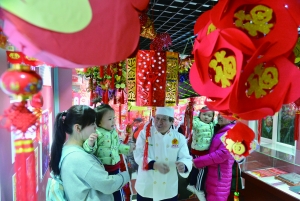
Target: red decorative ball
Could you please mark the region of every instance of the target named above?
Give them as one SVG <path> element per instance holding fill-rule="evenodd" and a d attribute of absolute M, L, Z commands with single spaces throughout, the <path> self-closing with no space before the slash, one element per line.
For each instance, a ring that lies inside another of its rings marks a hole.
<path fill-rule="evenodd" d="M 30 102 L 30 105 L 35 108 L 41 108 L 43 105 L 43 98 L 41 93 L 38 93 L 34 95 L 33 96 Z"/>
<path fill-rule="evenodd" d="M 42 88 L 42 84 L 43 85 L 41 76 L 34 71 L 31 70 L 29 66 L 19 65 L 13 65 L 13 67 L 9 69 L 1 75 L 0 82 L 0 86 L 3 91 L 7 94 L 13 96 L 21 97 L 22 100 L 24 100 L 39 92 Z"/>

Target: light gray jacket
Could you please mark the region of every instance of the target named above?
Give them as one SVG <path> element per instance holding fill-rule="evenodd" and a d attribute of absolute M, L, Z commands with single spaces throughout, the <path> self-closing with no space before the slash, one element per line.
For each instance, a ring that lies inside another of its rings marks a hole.
<path fill-rule="evenodd" d="M 85 152 L 82 147 L 73 145 L 69 145 L 63 148 L 62 155 L 71 146 L 73 150 L 75 146 L 78 150 L 67 155 L 62 162 L 60 175 L 63 183 L 65 193 L 68 200 L 73 201 L 114 201 L 112 193 L 113 193 L 123 187 L 129 180 L 129 176 L 128 172 L 123 172 L 119 174 L 115 175 L 108 175 L 100 161 L 94 156 Z"/>

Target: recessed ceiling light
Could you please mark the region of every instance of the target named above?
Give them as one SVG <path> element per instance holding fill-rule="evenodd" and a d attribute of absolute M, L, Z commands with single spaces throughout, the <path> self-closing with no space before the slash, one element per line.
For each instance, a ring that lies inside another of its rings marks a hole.
<path fill-rule="evenodd" d="M 204 7 L 211 7 L 209 5 L 205 4 L 201 5 Z"/>
<path fill-rule="evenodd" d="M 186 10 L 191 10 L 189 9 L 184 7 L 181 9 Z"/>
<path fill-rule="evenodd" d="M 195 12 L 204 12 L 200 10 L 199 10 L 195 10 Z"/>
<path fill-rule="evenodd" d="M 189 2 L 189 4 L 193 5 L 197 5 L 197 3 L 193 2 Z"/>
<path fill-rule="evenodd" d="M 183 3 L 185 1 L 181 0 L 175 0 L 173 1 Z"/>
<path fill-rule="evenodd" d="M 177 6 L 167 6 L 173 8 L 177 8 Z"/>

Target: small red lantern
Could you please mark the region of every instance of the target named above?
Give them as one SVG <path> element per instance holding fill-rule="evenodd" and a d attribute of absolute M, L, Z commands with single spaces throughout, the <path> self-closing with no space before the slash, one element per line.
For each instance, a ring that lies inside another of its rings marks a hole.
<path fill-rule="evenodd" d="M 8 129 L 12 128 L 13 131 L 21 131 L 25 136 L 26 131 L 31 127 L 37 124 L 38 118 L 37 116 L 27 109 L 27 103 L 26 99 L 31 98 L 35 94 L 41 90 L 42 86 L 42 78 L 35 72 L 31 70 L 29 66 L 22 65 L 18 64 L 13 64 L 11 69 L 9 69 L 1 76 L 0 81 L 0 86 L 5 93 L 12 96 L 18 100 L 21 100 L 21 102 L 16 102 L 11 105 L 4 113 L 4 115 L 0 118 L 7 118 L 5 126 Z"/>
<path fill-rule="evenodd" d="M 22 65 L 18 64 L 14 64 L 13 63 L 12 68 L 8 69 L 5 73 L 3 73 L 0 79 L 0 86 L 3 91 L 7 94 L 11 96 L 15 96 L 18 100 L 23 100 L 27 99 L 38 92 L 42 89 L 42 80 L 41 76 L 36 73 L 37 72 L 31 70 L 29 66 Z"/>

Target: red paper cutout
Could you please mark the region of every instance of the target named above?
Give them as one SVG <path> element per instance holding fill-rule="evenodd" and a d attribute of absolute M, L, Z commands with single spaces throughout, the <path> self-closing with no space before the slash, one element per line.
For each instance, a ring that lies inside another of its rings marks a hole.
<path fill-rule="evenodd" d="M 149 0 L 119 0 L 107 1 L 89 0 L 93 14 L 92 22 L 84 29 L 75 33 L 69 34 L 60 33 L 43 29 L 32 25 L 8 12 L 3 9 L 3 17 L 6 25 L 3 30 L 9 37 L 9 41 L 18 49 L 22 50 L 25 54 L 60 67 L 83 67 L 97 65 L 104 65 L 126 59 L 131 54 L 136 50 L 139 41 L 140 27 L 140 23 L 138 13 L 148 7 Z"/>
<path fill-rule="evenodd" d="M 261 19 L 266 11 L 260 9 L 260 13 L 252 11 L 253 13 L 261 15 L 258 18 L 262 20 L 257 22 L 265 25 L 274 22 L 270 32 L 263 37 L 249 37 L 255 45 L 257 47 L 266 42 L 271 42 L 272 44 L 268 50 L 264 55 L 268 59 L 285 53 L 292 50 L 297 40 L 298 34 L 296 30 L 298 26 L 291 16 L 290 13 L 285 6 L 284 1 L 263 0 L 255 2 L 248 0 L 225 0 L 218 3 L 211 11 L 211 19 L 213 23 L 217 28 L 222 29 L 231 27 L 237 29 L 244 30 L 235 26 L 235 20 L 237 19 L 234 15 L 238 9 L 244 9 L 246 13 L 244 14 L 248 14 L 251 9 L 258 5 L 262 5 L 269 8 L 273 9 L 273 18 L 269 21 L 265 19 Z M 248 20 L 245 20 L 244 23 L 248 23 Z M 290 40 L 281 40 L 286 38 Z M 300 17 L 298 12 L 298 19 Z M 250 36 L 246 31 L 245 33 Z"/>

